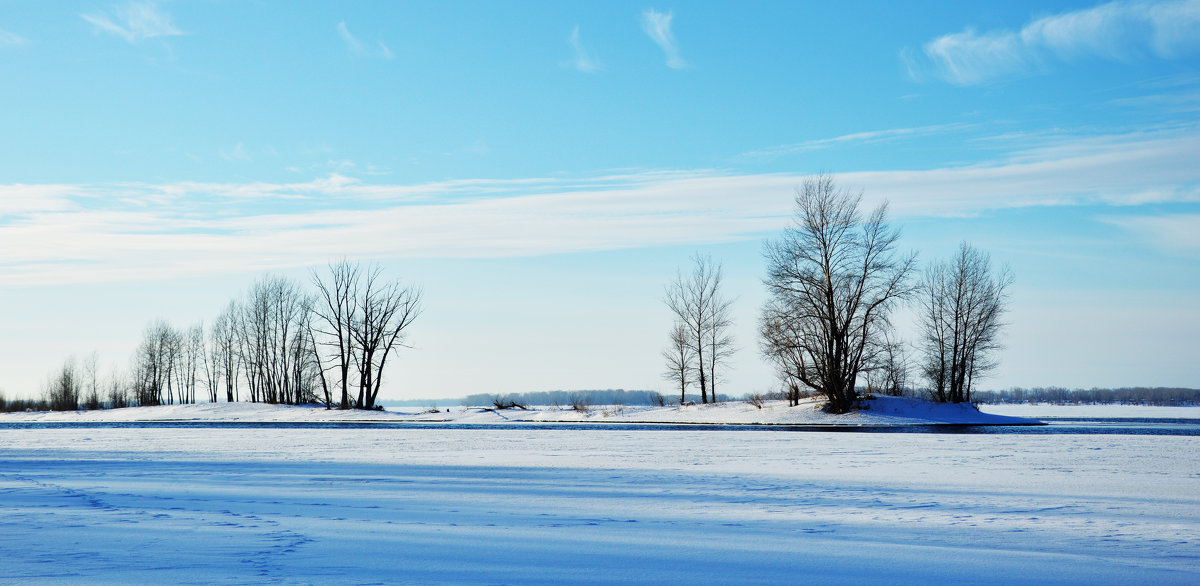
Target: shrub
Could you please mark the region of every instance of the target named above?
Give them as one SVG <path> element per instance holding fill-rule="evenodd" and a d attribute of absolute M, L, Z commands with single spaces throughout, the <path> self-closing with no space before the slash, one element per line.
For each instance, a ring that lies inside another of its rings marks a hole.
<path fill-rule="evenodd" d="M 754 393 L 747 397 L 747 401 L 750 405 L 754 406 L 759 409 L 762 409 L 764 402 L 765 404 L 766 399 L 763 395 L 758 393 Z"/>

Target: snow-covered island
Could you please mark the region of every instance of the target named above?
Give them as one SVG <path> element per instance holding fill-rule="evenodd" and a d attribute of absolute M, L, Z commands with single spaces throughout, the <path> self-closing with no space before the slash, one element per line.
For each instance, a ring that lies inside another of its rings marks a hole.
<path fill-rule="evenodd" d="M 1035 418 L 1006 416 L 983 412 L 968 404 L 938 404 L 918 399 L 882 396 L 862 402 L 859 410 L 846 414 L 830 414 L 822 410 L 819 399 L 805 399 L 797 406 L 789 407 L 786 401 L 767 401 L 758 406 L 740 400 L 704 405 L 645 406 L 601 405 L 575 409 L 570 406 L 531 406 L 524 408 L 497 409 L 492 407 L 464 406 L 420 408 L 395 408 L 386 411 L 328 410 L 320 407 L 273 405 L 258 403 L 206 403 L 91 411 L 39 412 L 0 414 L 0 421 L 61 422 L 213 421 L 218 422 L 428 422 L 474 424 L 570 422 L 575 423 L 715 424 L 736 425 L 740 424 L 867 427 L 952 424 L 957 425 L 1030 425 L 1039 423 Z"/>

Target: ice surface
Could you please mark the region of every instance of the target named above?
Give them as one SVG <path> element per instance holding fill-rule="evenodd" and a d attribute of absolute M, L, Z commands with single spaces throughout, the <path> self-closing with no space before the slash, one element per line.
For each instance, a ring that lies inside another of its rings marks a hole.
<path fill-rule="evenodd" d="M 528 583 L 978 583 L 1017 584 L 1200 583 L 1200 438 L 1183 436 L 874 434 L 848 432 L 551 430 L 515 426 L 503 429 L 422 429 L 106 428 L 0 429 L 0 583 L 121 582 L 188 583 L 395 583 L 413 582 Z"/>

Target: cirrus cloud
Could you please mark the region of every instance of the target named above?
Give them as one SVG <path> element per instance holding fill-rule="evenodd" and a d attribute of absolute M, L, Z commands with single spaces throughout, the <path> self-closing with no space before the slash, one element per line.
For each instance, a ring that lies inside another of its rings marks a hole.
<path fill-rule="evenodd" d="M 1035 19 L 1018 30 L 1005 29 L 980 32 L 972 28 L 939 37 L 925 44 L 920 55 L 908 48 L 901 54 L 914 80 L 932 76 L 957 85 L 972 85 L 1050 69 L 1056 63 L 1091 58 L 1118 61 L 1133 61 L 1149 57 L 1171 59 L 1200 53 L 1200 0 L 1169 0 L 1154 2 L 1115 1 L 1090 8 Z"/>

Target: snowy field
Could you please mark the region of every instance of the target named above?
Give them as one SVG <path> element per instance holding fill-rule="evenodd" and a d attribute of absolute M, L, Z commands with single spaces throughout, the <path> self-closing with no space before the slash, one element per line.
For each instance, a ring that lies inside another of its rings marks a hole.
<path fill-rule="evenodd" d="M 898 434 L 849 432 L 556 430 L 515 425 L 505 429 L 155 428 L 0 429 L 0 583 L 587 583 L 793 583 L 1200 584 L 1200 436 Z M 32 413 L 0 418 L 0 422 L 29 419 Z"/>

